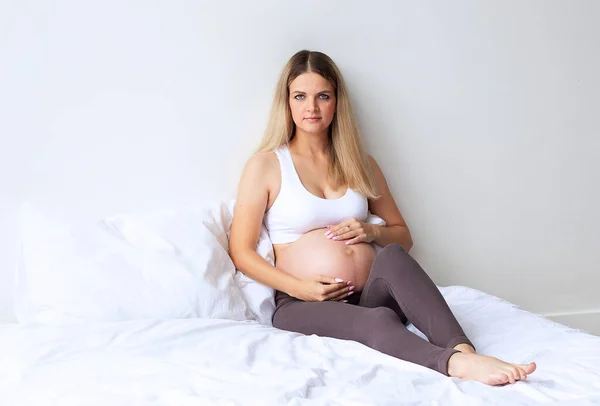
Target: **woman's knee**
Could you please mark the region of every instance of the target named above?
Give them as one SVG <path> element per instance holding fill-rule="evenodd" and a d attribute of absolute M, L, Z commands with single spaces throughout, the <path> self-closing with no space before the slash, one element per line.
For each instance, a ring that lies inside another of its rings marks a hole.
<path fill-rule="evenodd" d="M 391 243 L 393 244 L 389 244 L 382 249 L 378 255 L 379 256 L 405 256 L 409 254 L 406 251 L 400 244 L 396 243 Z"/>
<path fill-rule="evenodd" d="M 401 245 L 394 243 L 386 246 L 377 256 L 374 262 L 372 270 L 377 273 L 377 276 L 387 279 L 386 275 L 392 273 L 396 276 L 398 276 L 399 270 L 405 268 L 402 264 L 407 264 L 410 262 L 414 261 L 410 255 L 405 251 Z"/>

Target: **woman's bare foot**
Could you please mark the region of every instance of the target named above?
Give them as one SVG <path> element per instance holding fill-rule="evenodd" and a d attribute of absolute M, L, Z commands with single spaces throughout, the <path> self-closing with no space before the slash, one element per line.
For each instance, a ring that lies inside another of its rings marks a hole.
<path fill-rule="evenodd" d="M 493 357 L 476 354 L 458 352 L 453 354 L 448 361 L 448 375 L 450 376 L 468 380 L 475 380 L 490 385 L 501 385 L 509 383 L 512 384 L 519 380 L 525 380 L 527 376 L 535 371 L 537 365 L 533 362 L 528 364 L 513 364 L 505 362 Z"/>
<path fill-rule="evenodd" d="M 461 344 L 459 344 L 454 347 L 453 348 L 463 353 L 468 353 L 475 354 L 476 352 L 474 348 L 470 345 L 465 343 Z"/>

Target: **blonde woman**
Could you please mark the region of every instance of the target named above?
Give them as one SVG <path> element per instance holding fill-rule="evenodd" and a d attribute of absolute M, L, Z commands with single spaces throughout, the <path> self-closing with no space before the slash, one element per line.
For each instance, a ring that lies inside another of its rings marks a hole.
<path fill-rule="evenodd" d="M 249 277 L 276 290 L 276 308 L 273 318 L 273 325 L 284 330 L 357 341 L 386 354 L 425 366 L 446 375 L 497 385 L 523 380 L 536 369 L 535 364 L 510 364 L 495 358 L 477 354 L 434 283 L 408 252 L 413 244 L 409 230 L 388 188 L 384 175 L 374 159 L 366 153 L 358 132 L 344 80 L 334 62 L 326 54 L 304 50 L 297 53 L 289 60 L 280 77 L 266 131 L 258 152 L 248 160 L 240 180 L 230 239 L 230 254 L 237 268 Z M 268 230 L 275 252 L 274 268 L 255 251 L 263 221 Z M 386 227 L 364 223 L 369 211 L 384 219 Z M 410 321 L 429 338 L 429 342 L 410 332 L 406 327 Z M 372 242 L 385 248 L 376 255 Z"/>

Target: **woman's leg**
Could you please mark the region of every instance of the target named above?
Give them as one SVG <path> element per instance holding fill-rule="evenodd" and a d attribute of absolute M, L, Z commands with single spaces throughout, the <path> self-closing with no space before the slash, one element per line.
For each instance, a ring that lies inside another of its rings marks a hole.
<path fill-rule="evenodd" d="M 327 337 L 357 341 L 379 351 L 397 358 L 422 365 L 446 375 L 449 357 L 458 351 L 450 348 L 441 348 L 426 341 L 409 331 L 394 311 L 386 307 L 368 308 L 334 301 L 316 302 L 305 302 L 278 291 L 276 296 L 277 306 L 273 318 L 274 327 L 307 335 L 314 334 Z"/>
<path fill-rule="evenodd" d="M 398 244 L 389 244 L 377 256 L 372 266 L 368 281 L 361 293 L 359 305 L 370 308 L 385 306 L 393 310 L 403 322 L 410 321 L 422 332 L 426 335 L 431 343 L 442 348 L 452 348 L 460 344 L 467 344 L 473 346 L 454 316 L 437 287 L 417 262 Z"/>

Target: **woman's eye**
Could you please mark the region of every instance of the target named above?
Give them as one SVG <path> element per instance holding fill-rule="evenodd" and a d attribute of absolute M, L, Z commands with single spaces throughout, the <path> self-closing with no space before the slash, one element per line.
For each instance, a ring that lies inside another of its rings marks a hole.
<path fill-rule="evenodd" d="M 304 95 L 299 94 L 294 96 L 294 99 L 299 100 L 301 100 L 305 98 L 305 95 Z M 319 97 L 321 99 L 326 100 L 330 98 L 330 96 L 326 94 L 320 94 Z"/>

